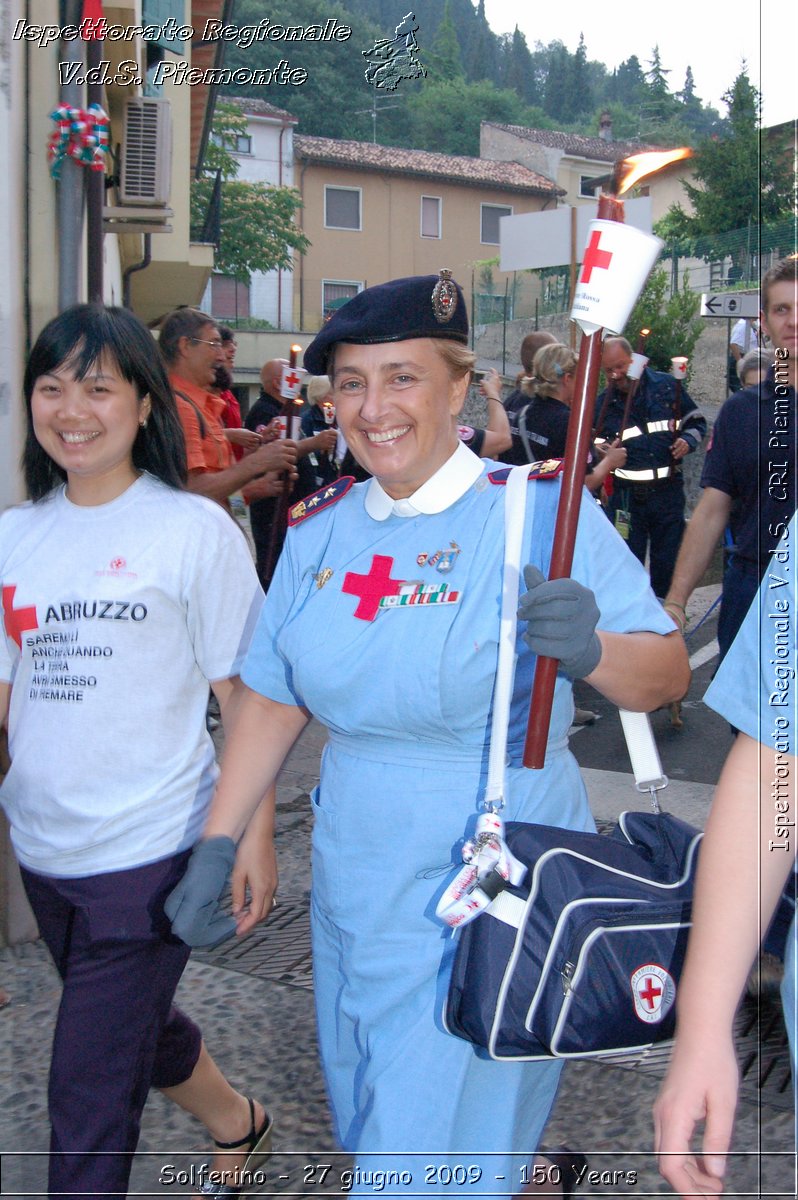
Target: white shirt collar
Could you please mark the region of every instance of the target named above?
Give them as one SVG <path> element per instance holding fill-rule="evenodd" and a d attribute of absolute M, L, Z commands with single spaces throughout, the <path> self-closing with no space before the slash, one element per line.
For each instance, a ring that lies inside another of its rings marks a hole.
<path fill-rule="evenodd" d="M 366 513 L 375 520 L 382 521 L 391 515 L 407 517 L 440 513 L 452 505 L 463 496 L 482 474 L 484 464 L 464 443 L 458 441 L 457 448 L 446 462 L 407 499 L 394 500 L 386 493 L 376 478 L 370 479 L 365 499 Z"/>

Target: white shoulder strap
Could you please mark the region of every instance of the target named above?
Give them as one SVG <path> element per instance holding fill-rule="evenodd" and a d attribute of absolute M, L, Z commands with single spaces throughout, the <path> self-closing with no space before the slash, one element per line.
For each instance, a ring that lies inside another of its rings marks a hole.
<path fill-rule="evenodd" d="M 655 793 L 668 785 L 668 778 L 664 775 L 648 714 L 619 709 L 619 713 L 629 753 L 637 790 L 650 793 L 655 810 L 659 807 Z"/>
<path fill-rule="evenodd" d="M 521 555 L 526 518 L 531 521 L 534 511 L 535 487 L 528 483 L 529 463 L 510 470 L 505 487 L 505 548 L 498 663 L 495 685 L 485 804 L 501 808 L 503 804 L 510 706 L 516 658 L 515 652 L 518 602 L 521 578 Z M 657 791 L 667 786 L 668 780 L 662 769 L 648 714 L 631 712 L 619 710 L 637 788 L 640 792 L 650 792 L 653 799 Z"/>
<path fill-rule="evenodd" d="M 535 489 L 528 484 L 529 463 L 510 469 L 505 488 L 505 548 L 498 662 L 494 693 L 485 805 L 494 805 L 499 808 L 503 805 L 509 716 L 516 657 L 515 651 L 518 601 L 520 586 L 521 555 L 527 508 L 531 519 L 534 509 Z"/>

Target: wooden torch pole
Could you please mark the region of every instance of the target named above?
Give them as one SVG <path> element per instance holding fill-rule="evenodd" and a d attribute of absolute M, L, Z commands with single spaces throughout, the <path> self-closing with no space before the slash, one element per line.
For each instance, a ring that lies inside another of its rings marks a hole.
<path fill-rule="evenodd" d="M 565 462 L 558 508 L 549 576 L 550 580 L 567 577 L 571 571 L 582 491 L 585 477 L 589 442 L 591 435 L 601 358 L 603 329 L 584 335 L 581 342 L 565 451 Z M 539 657 L 536 664 L 522 765 L 532 769 L 542 769 L 544 765 L 558 663 L 558 659 Z M 601 193 L 597 217 L 606 220 L 624 221 L 623 202 L 613 195 Z"/>

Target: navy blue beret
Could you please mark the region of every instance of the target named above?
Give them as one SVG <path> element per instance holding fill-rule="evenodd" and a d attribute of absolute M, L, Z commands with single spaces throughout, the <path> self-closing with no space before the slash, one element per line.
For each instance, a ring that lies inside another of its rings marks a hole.
<path fill-rule="evenodd" d="M 468 344 L 468 320 L 462 289 L 451 277 L 451 272 L 444 269 L 437 275 L 406 277 L 368 288 L 356 295 L 333 314 L 304 352 L 304 366 L 313 375 L 326 374 L 328 355 L 333 345 L 339 342 L 362 344 L 393 342 L 419 338 L 445 338 Z"/>

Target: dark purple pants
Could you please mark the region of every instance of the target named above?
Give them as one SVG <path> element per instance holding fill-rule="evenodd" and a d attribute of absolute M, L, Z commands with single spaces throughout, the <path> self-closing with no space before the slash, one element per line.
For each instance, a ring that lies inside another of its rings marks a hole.
<path fill-rule="evenodd" d="M 53 878 L 22 870 L 24 884 L 43 938 L 64 983 L 54 1036 L 48 1094 L 51 1129 L 49 1192 L 51 1197 L 125 1196 L 142 1113 L 150 1086 L 171 1087 L 188 1080 L 200 1056 L 200 1030 L 171 1003 L 191 950 L 171 934 L 162 903 L 185 870 L 188 853 L 142 867 L 83 878 Z"/>

